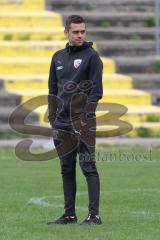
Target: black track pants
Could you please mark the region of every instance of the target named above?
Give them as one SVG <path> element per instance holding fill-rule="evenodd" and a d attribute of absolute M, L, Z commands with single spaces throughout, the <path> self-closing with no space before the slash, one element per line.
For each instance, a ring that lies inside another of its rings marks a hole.
<path fill-rule="evenodd" d="M 88 207 L 89 213 L 99 215 L 99 206 L 100 184 L 99 177 L 95 163 L 95 139 L 96 135 L 95 131 L 89 131 L 88 126 L 81 127 L 81 135 L 75 134 L 72 127 L 61 127 L 55 125 L 53 129 L 57 129 L 58 134 L 63 142 L 60 148 L 59 147 L 60 141 L 54 138 L 54 143 L 60 160 L 62 177 L 63 182 L 64 200 L 64 204 L 65 214 L 74 215 L 75 213 L 76 189 L 76 164 L 77 152 L 79 155 L 79 163 L 83 173 L 85 175 L 88 187 L 89 205 Z M 73 147 L 69 147 L 71 143 Z M 60 133 L 65 131 L 65 134 Z M 95 123 L 94 121 L 94 126 L 96 126 Z"/>

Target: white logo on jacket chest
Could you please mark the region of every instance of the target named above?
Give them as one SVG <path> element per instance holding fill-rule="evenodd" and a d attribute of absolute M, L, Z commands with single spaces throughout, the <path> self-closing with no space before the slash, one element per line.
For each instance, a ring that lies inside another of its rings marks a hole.
<path fill-rule="evenodd" d="M 58 65 L 57 70 L 59 70 L 63 69 L 63 66 L 59 66 Z"/>
<path fill-rule="evenodd" d="M 74 61 L 74 67 L 77 69 L 80 65 L 82 63 L 82 59 L 77 59 L 75 60 Z"/>

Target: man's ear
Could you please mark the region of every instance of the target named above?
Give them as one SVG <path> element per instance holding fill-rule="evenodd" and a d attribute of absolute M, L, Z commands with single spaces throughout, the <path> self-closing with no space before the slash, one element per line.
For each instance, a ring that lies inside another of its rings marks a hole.
<path fill-rule="evenodd" d="M 64 29 L 64 33 L 67 38 L 68 36 L 68 30 L 66 29 Z"/>

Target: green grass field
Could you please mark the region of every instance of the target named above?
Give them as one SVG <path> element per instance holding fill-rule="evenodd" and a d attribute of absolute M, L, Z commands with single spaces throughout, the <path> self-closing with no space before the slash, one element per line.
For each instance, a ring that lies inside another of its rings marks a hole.
<path fill-rule="evenodd" d="M 142 156 L 146 154 L 149 149 L 140 147 L 114 147 L 102 145 L 97 147 L 97 153 L 99 157 L 97 164 L 99 170 L 101 182 L 101 197 L 100 214 L 104 223 L 99 226 L 82 226 L 78 223 L 87 216 L 87 207 L 88 203 L 87 196 L 87 190 L 84 176 L 82 174 L 78 163 L 77 166 L 77 180 L 78 184 L 77 205 L 78 224 L 57 226 L 53 225 L 46 225 L 46 222 L 60 216 L 63 212 L 63 200 L 60 170 L 58 159 L 44 162 L 25 162 L 19 159 L 15 156 L 14 149 L 8 148 L 0 148 L 0 235 L 2 240 L 47 240 L 60 239 L 73 240 L 77 239 L 90 240 L 99 240 L 103 239 L 116 240 L 138 240 L 142 239 L 147 240 L 153 239 L 158 240 L 160 235 L 160 148 L 152 148 L 150 158 Z M 139 159 L 126 159 L 124 155 L 121 159 L 113 159 L 110 162 L 107 154 L 116 151 L 122 151 L 128 154 L 138 154 Z"/>

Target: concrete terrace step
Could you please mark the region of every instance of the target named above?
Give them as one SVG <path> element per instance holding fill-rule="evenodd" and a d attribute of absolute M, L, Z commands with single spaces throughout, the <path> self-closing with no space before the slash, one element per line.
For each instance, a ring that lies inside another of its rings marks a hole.
<path fill-rule="evenodd" d="M 32 58 L 34 57 L 26 58 L 19 58 L 13 57 L 11 58 L 0 58 L 0 70 L 1 74 L 6 74 L 8 73 L 8 69 L 13 74 L 18 74 L 35 73 L 48 73 L 51 60 L 51 58 Z"/>
<path fill-rule="evenodd" d="M 35 12 L 43 10 L 45 5 L 45 0 L 31 0 L 33 1 L 29 0 L 1 0 L 3 4 L 1 4 L 0 8 L 0 12 L 3 11 L 15 11 L 17 12 L 29 10 L 27 11 L 37 11 Z"/>
<path fill-rule="evenodd" d="M 20 90 L 27 89 L 31 89 L 29 88 L 36 89 L 44 89 L 48 88 L 48 74 L 24 74 L 20 75 L 22 74 L 9 75 L 5 74 L 6 75 L 0 75 L 0 79 L 3 79 L 3 84 L 5 89 L 14 91 L 12 90 L 22 89 Z M 131 89 L 132 85 L 132 80 L 129 76 L 118 74 L 104 74 L 103 77 L 103 87 L 109 90 L 110 89 Z"/>
<path fill-rule="evenodd" d="M 150 122 L 159 122 L 160 120 L 160 110 L 157 106 L 153 106 L 139 105 L 140 106 L 134 105 L 125 105 L 128 109 L 128 111 L 123 115 L 119 108 L 120 107 L 114 108 L 116 107 L 112 108 L 112 112 L 113 116 L 122 115 L 120 118 L 121 120 L 126 121 L 131 123 Z M 34 123 L 32 121 L 41 123 L 43 124 L 48 123 L 47 105 L 38 108 L 33 112 L 27 120 L 28 121 L 30 121 L 30 123 Z M 103 104 L 99 102 L 96 113 L 97 120 L 97 124 L 101 126 L 101 125 L 105 125 L 109 121 L 110 117 L 108 119 L 108 107 L 107 109 L 108 104 L 101 106 Z M 2 116 L 0 120 L 2 123 L 6 121 L 8 116 L 13 110 L 12 108 L 8 107 L 4 114 L 3 108 L 0 108 L 1 112 L 2 112 Z"/>
<path fill-rule="evenodd" d="M 12 11 L 1 11 L 0 14 L 1 18 L 4 17 L 11 17 L 9 18 L 15 17 L 19 17 L 17 18 L 22 17 L 22 18 L 25 17 L 23 18 L 29 17 L 27 18 L 34 17 L 50 18 L 53 17 L 60 17 L 62 16 L 58 13 L 56 12 L 53 12 L 44 10 L 42 11 L 35 12 L 33 11 L 22 11 L 18 12 L 14 11 L 10 12 Z"/>
<path fill-rule="evenodd" d="M 142 122 L 159 122 L 160 120 L 160 108 L 156 106 L 141 106 L 130 105 L 126 106 L 128 109 L 128 110 L 124 115 L 120 117 L 122 121 L 123 120 L 131 123 Z M 105 125 L 108 120 L 109 119 L 107 113 L 109 112 L 104 108 L 102 112 L 100 103 L 97 108 L 96 117 L 97 115 L 97 123 L 100 125 Z M 119 115 L 121 114 L 119 107 L 112 109 L 112 114 Z M 107 104 L 106 107 L 107 109 Z"/>
<path fill-rule="evenodd" d="M 152 98 L 152 104 L 160 105 L 160 74 L 131 74 L 131 76 L 133 79 L 133 87 L 139 89 L 144 90 L 151 94 Z"/>
<path fill-rule="evenodd" d="M 160 108 L 156 106 L 148 106 L 144 105 L 140 106 L 134 105 L 126 105 L 127 109 L 128 108 L 127 112 L 123 115 L 119 107 L 115 107 L 111 109 L 112 111 L 112 118 L 119 116 L 120 119 L 124 121 L 126 121 L 132 124 L 133 123 L 142 123 L 146 121 L 147 122 L 151 122 L 155 123 L 160 122 Z M 106 106 L 101 107 L 101 103 L 99 103 L 96 112 L 96 121 L 99 126 L 105 125 L 110 121 L 111 123 L 111 114 L 109 117 L 108 114 L 109 111 L 107 108 L 107 103 Z M 46 114 L 47 112 L 47 106 L 45 106 L 35 110 L 36 112 L 39 116 L 39 118 L 42 124 L 48 123 L 48 114 Z M 103 107 L 103 112 L 102 110 Z"/>
<path fill-rule="evenodd" d="M 6 90 L 1 90 L 0 93 L 0 105 L 1 107 L 16 106 L 20 104 L 21 100 L 21 96 L 14 93 L 10 93 L 5 91 Z"/>
<path fill-rule="evenodd" d="M 127 105 L 135 105 L 133 104 L 141 105 L 145 105 L 146 103 L 146 106 L 151 104 L 151 95 L 146 92 L 138 90 L 130 89 L 132 90 L 118 90 L 116 89 L 108 91 L 107 89 L 104 89 L 103 93 L 104 93 L 102 100 L 100 100 L 100 102 L 107 103 L 107 102 L 116 103 Z"/>
<path fill-rule="evenodd" d="M 99 150 L 99 145 L 104 144 L 108 144 L 111 146 L 135 146 L 133 147 L 140 145 L 138 146 L 155 147 L 159 147 L 160 143 L 160 139 L 157 137 L 152 138 L 152 137 L 145 138 L 143 137 L 137 137 L 133 138 L 121 136 L 119 137 L 113 137 L 107 138 L 103 137 L 101 138 L 97 137 L 96 140 L 96 149 Z M 50 148 L 54 149 L 53 148 L 53 142 L 52 138 L 48 140 L 48 138 L 42 138 L 32 137 L 32 138 L 34 142 L 34 147 L 41 147 L 48 150 Z M 0 140 L 0 147 L 14 147 L 24 138 L 20 137 L 22 138 L 15 137 L 14 139 L 2 140 Z"/>
<path fill-rule="evenodd" d="M 159 123 L 152 123 L 152 122 L 150 123 L 149 121 L 146 125 L 145 123 L 133 123 L 132 125 L 133 125 L 133 130 L 126 134 L 122 135 L 122 139 L 121 140 L 119 139 L 122 142 L 123 145 L 123 139 L 126 136 L 128 139 L 128 141 L 132 139 L 127 137 L 138 137 L 139 140 L 139 137 L 142 137 L 143 139 L 140 140 L 145 141 L 147 140 L 147 138 L 152 138 L 153 139 L 153 137 L 156 137 L 158 140 L 160 136 L 160 124 Z M 16 133 L 14 130 L 12 130 L 8 124 L 2 124 L 0 125 L 0 137 L 2 136 L 2 138 L 5 138 L 3 137 L 5 135 L 6 138 L 6 135 L 7 135 L 7 138 L 12 138 L 12 139 L 16 139 L 16 142 L 14 143 L 14 145 L 17 144 L 20 140 L 23 140 L 25 138 L 28 137 L 29 135 L 21 135 L 21 134 Z M 109 130 L 114 128 L 114 126 L 112 127 L 113 126 L 103 125 L 103 126 L 97 126 L 97 128 L 96 128 L 96 135 L 97 137 L 109 137 L 109 136 L 112 137 L 113 136 L 108 134 L 108 132 Z M 43 136 L 38 138 L 37 141 L 39 142 L 40 141 L 40 138 L 43 138 Z M 45 125 L 46 127 L 50 127 L 50 125 L 48 124 Z M 38 124 L 38 126 L 44 126 L 42 124 Z M 110 137 L 108 141 L 110 142 Z M 47 140 L 45 140 L 45 142 L 48 141 L 48 139 Z M 33 136 L 30 135 L 33 138 Z M 118 135 L 118 136 L 121 136 L 121 135 Z M 114 139 L 117 139 L 114 137 Z M 6 141 L 9 142 L 9 140 Z M 138 141 L 137 141 L 137 144 L 138 144 Z M 37 126 L 37 124 L 35 124 Z M 3 142 L 4 142 L 4 139 Z M 14 140 L 11 140 L 14 141 Z M 144 138 L 145 137 L 145 139 Z M 150 145 L 149 143 L 148 143 Z"/>
<path fill-rule="evenodd" d="M 138 40 L 154 40 L 155 38 L 155 28 L 141 27 L 137 28 L 133 27 L 128 28 L 126 27 L 106 27 L 108 28 L 102 27 L 89 27 L 88 29 L 87 27 L 88 38 L 92 40 L 107 40 L 105 41 L 112 40 Z"/>
<path fill-rule="evenodd" d="M 53 53 L 65 47 L 67 41 L 62 40 L 60 41 L 57 40 L 53 41 L 29 41 L 23 40 L 25 41 L 0 41 L 1 57 L 3 56 L 6 57 L 12 56 L 17 56 L 15 57 L 21 56 L 25 57 L 30 56 L 35 57 L 33 56 L 42 57 L 48 57 L 53 55 Z"/>
<path fill-rule="evenodd" d="M 0 70 L 1 74 L 8 74 L 8 70 L 9 68 L 11 73 L 12 71 L 12 74 L 31 74 L 36 73 L 40 74 L 43 73 L 48 73 L 49 71 L 50 64 L 51 60 L 51 56 L 50 58 L 40 57 L 35 58 L 31 57 L 22 58 L 18 57 L 14 57 L 10 58 L 0 57 Z M 104 74 L 107 73 L 115 73 L 115 63 L 111 59 L 103 58 L 102 57 Z"/>
<path fill-rule="evenodd" d="M 149 105 L 151 106 L 141 105 L 138 106 L 133 104 L 131 105 L 127 104 L 124 106 L 128 108 L 126 109 L 128 109 L 126 114 L 134 114 L 141 115 L 150 114 L 148 115 L 156 114 L 160 114 L 160 108 L 159 106 Z M 108 110 L 106 110 L 107 108 L 107 104 L 104 104 L 99 102 L 98 104 L 97 111 L 101 112 L 106 111 Z M 115 113 L 119 113 L 119 111 L 120 111 L 118 107 L 115 109 Z"/>
<path fill-rule="evenodd" d="M 81 11 L 81 15 L 86 19 L 87 25 L 87 26 L 91 27 L 104 27 L 102 26 L 109 27 L 145 27 L 149 26 L 147 24 L 148 20 L 152 17 L 154 17 L 154 13 L 152 12 L 110 12 L 94 11 L 90 12 L 86 11 Z M 60 13 L 64 17 L 64 21 L 69 15 L 75 14 L 79 14 L 79 11 L 60 11 Z"/>
<path fill-rule="evenodd" d="M 160 107 L 160 89 L 159 88 L 157 89 L 151 89 L 147 91 L 151 94 L 152 97 L 152 100 L 153 104 L 159 105 Z"/>
<path fill-rule="evenodd" d="M 16 107 L 12 107 L 8 106 L 9 107 L 4 106 L 2 107 L 0 107 L 0 124 L 3 124 L 8 123 L 9 119 L 9 118 L 14 110 L 16 109 Z M 26 117 L 25 124 L 33 123 L 37 123 L 39 119 L 37 114 L 36 112 L 32 112 L 32 114 L 31 112 L 27 118 Z M 23 114 L 21 113 L 19 113 L 19 116 L 17 113 L 17 117 L 19 117 Z"/>
<path fill-rule="evenodd" d="M 149 136 L 160 136 L 160 123 L 158 122 L 147 122 L 145 123 L 134 123 L 133 126 L 134 126 L 133 133 L 130 133 L 132 137 L 133 136 L 137 136 L 137 132 L 138 133 L 140 137 L 140 131 L 142 135 L 142 129 L 144 132 L 144 130 L 148 130 L 149 131 L 145 131 L 145 133 L 146 137 Z"/>
<path fill-rule="evenodd" d="M 24 40 L 26 41 L 0 41 L 1 55 L 2 56 L 24 56 L 28 54 L 28 56 L 32 54 L 32 56 L 47 56 L 52 54 L 56 51 L 66 47 L 65 46 L 67 41 L 62 40 L 60 41 L 28 41 Z M 110 40 L 97 40 L 96 43 L 99 51 L 101 55 L 112 56 L 110 57 L 117 56 L 121 56 L 123 53 L 123 56 L 128 56 L 133 55 L 131 56 L 151 55 L 155 55 L 156 44 L 155 41 L 147 40 L 149 41 L 129 40 L 131 41 L 123 40 L 125 41 L 119 40 L 112 41 Z M 94 47 L 96 47 L 95 44 Z"/>
<path fill-rule="evenodd" d="M 93 0 L 89 2 L 85 0 L 78 1 L 76 0 L 72 0 L 69 2 L 65 0 L 58 1 L 56 0 L 46 0 L 47 9 L 56 11 L 61 10 L 70 11 L 77 10 L 89 10 L 87 11 L 97 10 L 97 8 L 102 11 L 141 11 L 139 12 L 148 11 L 154 11 L 154 4 L 153 0 L 141 0 L 143 1 L 135 0 L 136 1 L 130 0 L 113 0 L 115 1 L 109 0 Z"/>
<path fill-rule="evenodd" d="M 144 90 L 149 90 L 160 89 L 160 74 L 133 74 L 129 75 L 133 78 L 133 87 L 136 88 Z"/>
<path fill-rule="evenodd" d="M 156 123 L 148 122 L 146 123 L 132 123 L 133 129 L 128 133 L 127 134 L 123 134 L 123 136 L 138 137 L 160 137 L 160 123 Z M 97 126 L 97 132 L 96 136 L 99 137 L 113 137 L 113 134 L 110 134 L 109 131 L 110 130 L 117 128 L 114 126 L 103 125 L 101 126 Z M 120 136 L 120 135 L 121 134 L 117 135 Z"/>
<path fill-rule="evenodd" d="M 27 40 L 63 40 L 65 39 L 64 32 L 63 34 L 64 27 L 40 27 L 34 26 L 32 27 L 0 27 L 0 40 L 4 40 L 9 38 L 11 40 L 24 40 L 28 38 Z M 134 40 L 139 40 L 143 39 L 148 40 L 153 40 L 155 37 L 155 28 L 134 28 L 118 27 L 114 28 L 110 27 L 104 28 L 106 27 L 90 27 L 88 28 L 87 29 L 88 39 L 95 40 L 105 40 L 103 39 L 110 40 L 112 39 L 117 40 L 125 39 Z"/>
<path fill-rule="evenodd" d="M 133 140 L 133 138 L 128 138 L 131 137 L 137 137 L 138 140 L 140 136 L 141 137 L 144 138 L 140 140 L 145 141 L 147 141 L 148 137 L 149 138 L 153 140 L 153 137 L 159 139 L 160 135 L 160 124 L 154 123 L 148 123 L 147 125 L 142 123 L 138 124 L 139 125 L 133 123 L 133 130 L 126 134 L 122 135 L 122 139 L 119 139 L 120 142 L 121 140 L 121 145 L 123 145 L 124 141 L 123 142 L 124 137 L 127 137 L 126 141 Z M 3 143 L 5 142 L 4 146 L 15 146 L 21 140 L 25 140 L 23 139 L 27 137 L 30 135 L 22 135 L 15 132 L 11 129 L 9 125 L 5 124 L 2 124 L 0 127 L 0 137 L 4 138 L 5 135 L 5 139 L 7 134 L 7 138 L 11 138 L 13 140 L 7 140 L 7 142 L 6 143 L 3 139 Z M 108 132 L 111 128 L 112 129 L 114 128 L 107 125 L 103 125 L 105 126 L 97 126 L 96 132 L 96 136 L 99 137 L 105 137 L 105 138 L 109 137 L 108 141 L 109 141 L 110 144 L 110 137 L 112 137 L 112 135 L 109 135 Z M 47 138 L 45 141 L 45 147 L 48 140 Z M 37 142 L 40 143 L 40 139 L 38 137 Z M 50 127 L 48 123 L 46 126 L 46 127 Z M 148 143 L 150 147 L 150 139 Z M 33 136 L 31 135 L 30 136 L 33 140 Z M 113 139 L 116 140 L 117 138 L 114 137 Z M 116 136 L 119 137 L 121 137 L 121 135 Z M 16 142 L 14 142 L 14 140 L 15 138 L 16 140 Z M 42 126 L 41 124 L 38 126 Z M 17 140 L 17 137 L 18 138 L 20 139 Z M 137 144 L 139 144 L 138 142 L 137 140 Z M 44 136 L 40 137 L 43 138 L 43 137 Z M 115 141 L 116 143 L 117 145 L 117 142 Z M 36 146 L 39 146 L 39 143 L 38 145 Z M 42 144 L 40 144 L 40 145 L 44 145 Z M 105 142 L 107 141 L 106 139 Z"/>
<path fill-rule="evenodd" d="M 153 74 L 155 73 L 155 65 L 160 62 L 160 57 L 158 56 L 154 56 L 136 57 L 118 57 L 114 56 L 113 60 L 116 62 L 117 72 L 119 72 L 122 74 L 140 74 L 144 73 Z"/>
<path fill-rule="evenodd" d="M 30 41 L 26 40 L 22 41 L 11 41 L 7 40 L 9 41 L 0 41 L 1 58 L 3 57 L 1 56 L 8 57 L 14 57 L 12 56 L 19 57 L 26 57 L 30 56 L 35 57 L 50 57 L 57 51 L 61 49 L 65 48 L 67 41 L 65 40 L 56 40 L 48 41 L 50 40 L 42 41 Z M 94 43 L 93 46 L 96 50 L 96 46 Z"/>
<path fill-rule="evenodd" d="M 132 104 L 143 105 L 151 105 L 151 95 L 143 91 L 137 90 L 113 90 L 107 91 L 109 90 L 104 89 L 104 93 L 103 97 L 100 101 L 100 102 L 105 103 L 110 103 L 108 102 L 114 103 L 125 104 L 134 105 Z M 20 90 L 14 90 L 14 93 L 18 94 L 16 95 L 21 95 L 21 99 L 23 103 L 24 102 L 34 97 L 42 95 L 47 95 L 48 93 L 48 89 L 35 89 L 37 90 L 31 89 L 33 90 L 25 90 L 25 92 L 23 92 Z"/>
<path fill-rule="evenodd" d="M 127 113 L 119 118 L 121 119 L 119 120 L 126 121 L 132 125 L 133 129 L 128 135 L 133 136 L 147 136 L 152 136 L 152 134 L 155 136 L 160 136 L 160 122 L 159 124 L 160 116 L 160 108 L 159 108 L 155 106 L 148 106 L 144 105 L 140 106 L 134 105 L 125 105 L 128 109 Z M 110 128 L 111 129 L 118 127 L 111 124 L 113 123 L 107 124 L 111 120 L 110 116 L 108 119 L 108 115 L 104 115 L 109 112 L 105 109 L 104 108 L 102 113 L 101 109 L 102 110 L 99 106 L 101 106 L 99 102 L 98 107 L 96 112 L 97 122 L 97 132 L 98 136 L 107 136 L 107 132 Z M 36 110 L 37 114 L 39 114 L 40 124 L 49 126 L 48 122 L 47 115 L 45 114 L 47 110 L 47 105 L 46 107 Z M 120 114 L 120 112 L 119 108 L 115 109 L 116 108 L 112 109 L 112 113 L 113 115 L 115 114 L 116 116 Z"/>
<path fill-rule="evenodd" d="M 0 90 L 4 89 L 4 82 L 1 78 L 0 76 Z"/>
<path fill-rule="evenodd" d="M 0 26 L 4 26 L 8 27 L 13 26 L 32 26 L 46 26 L 46 27 L 50 26 L 55 27 L 62 26 L 62 18 L 60 14 L 47 11 L 42 11 L 36 12 L 28 11 L 22 12 L 24 11 L 17 12 L 19 11 L 0 11 Z"/>
<path fill-rule="evenodd" d="M 7 123 L 3 124 L 0 124 L 0 138 L 2 135 L 2 133 L 6 132 L 10 132 L 11 130 L 10 126 L 8 125 L 10 124 L 5 124 Z M 2 139 L 3 139 L 3 138 L 2 137 Z"/>
<path fill-rule="evenodd" d="M 7 28 L 2 26 L 1 28 L 0 26 L 0 41 L 5 40 L 23 40 L 24 42 L 25 38 L 27 40 L 62 40 L 66 39 L 63 32 L 64 28 L 65 27 L 39 27 L 35 26 L 31 27 L 7 27 Z"/>
<path fill-rule="evenodd" d="M 97 46 L 100 53 L 100 54 L 105 55 L 110 57 L 119 56 L 142 56 L 155 55 L 156 50 L 156 45 L 155 41 L 133 41 L 132 40 L 128 41 L 124 40 L 125 41 L 118 40 L 120 41 L 97 41 Z"/>

